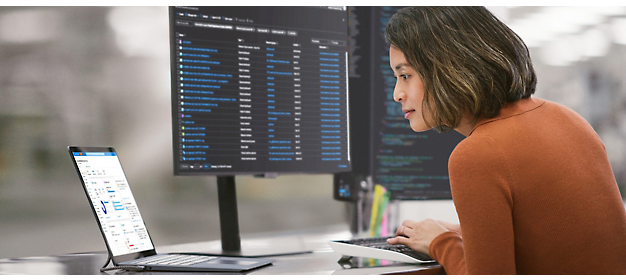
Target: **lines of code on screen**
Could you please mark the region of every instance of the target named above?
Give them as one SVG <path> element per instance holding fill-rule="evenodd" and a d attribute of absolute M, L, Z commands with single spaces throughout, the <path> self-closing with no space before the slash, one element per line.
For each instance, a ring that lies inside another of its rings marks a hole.
<path fill-rule="evenodd" d="M 373 154 L 373 177 L 374 183 L 382 185 L 391 190 L 393 199 L 447 199 L 451 198 L 448 174 L 448 158 L 453 149 L 464 137 L 455 131 L 445 134 L 441 134 L 433 130 L 417 133 L 411 129 L 408 121 L 404 119 L 401 104 L 393 101 L 393 94 L 396 80 L 389 64 L 388 46 L 385 41 L 384 36 L 385 27 L 392 15 L 397 11 L 400 7 L 375 7 L 372 13 L 373 38 L 373 70 L 372 88 L 373 94 L 372 138 Z"/>

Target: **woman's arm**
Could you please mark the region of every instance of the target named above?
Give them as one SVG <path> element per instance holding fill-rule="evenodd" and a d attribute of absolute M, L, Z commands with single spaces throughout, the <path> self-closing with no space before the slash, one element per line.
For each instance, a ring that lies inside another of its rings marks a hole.
<path fill-rule="evenodd" d="M 450 181 L 453 199 L 460 222 L 463 227 L 462 235 L 442 234 L 440 238 L 434 239 L 430 249 L 431 255 L 441 263 L 449 274 L 516 274 L 512 211 L 513 207 L 511 173 L 497 143 L 487 136 L 473 136 L 460 143 L 450 157 L 449 164 Z M 464 260 L 464 268 L 451 269 Z M 457 251 L 462 247 L 462 255 Z"/>

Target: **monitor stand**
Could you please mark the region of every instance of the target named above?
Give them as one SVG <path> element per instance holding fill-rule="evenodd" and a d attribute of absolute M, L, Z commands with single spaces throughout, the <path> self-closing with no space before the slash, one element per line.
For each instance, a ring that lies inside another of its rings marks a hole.
<path fill-rule="evenodd" d="M 247 257 L 267 257 L 308 253 L 313 251 L 306 249 L 305 242 L 296 236 L 269 236 L 256 240 L 244 241 L 242 246 L 239 229 L 237 205 L 235 179 L 235 175 L 231 176 L 217 176 L 218 194 L 221 240 L 221 250 L 214 248 L 209 248 L 209 250 L 201 252 L 212 255 L 226 256 Z"/>

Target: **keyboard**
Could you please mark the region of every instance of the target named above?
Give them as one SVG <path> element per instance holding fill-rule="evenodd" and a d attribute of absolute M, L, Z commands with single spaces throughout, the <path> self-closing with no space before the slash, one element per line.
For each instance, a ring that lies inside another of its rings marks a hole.
<path fill-rule="evenodd" d="M 206 256 L 188 255 L 184 255 L 170 254 L 168 255 L 156 255 L 143 258 L 123 263 L 125 265 L 171 265 L 188 266 L 199 263 L 211 260 L 217 257 Z"/>
<path fill-rule="evenodd" d="M 332 241 L 328 243 L 335 252 L 343 255 L 368 258 L 388 260 L 409 263 L 431 263 L 435 261 L 427 255 L 413 250 L 405 245 L 392 245 L 387 243 L 386 240 L 395 236 L 389 236 L 387 237 L 357 238 L 358 239 Z"/>

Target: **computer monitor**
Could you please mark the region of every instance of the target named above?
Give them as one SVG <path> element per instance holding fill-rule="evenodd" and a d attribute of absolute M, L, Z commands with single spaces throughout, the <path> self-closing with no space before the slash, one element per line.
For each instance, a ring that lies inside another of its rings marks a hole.
<path fill-rule="evenodd" d="M 451 194 L 448 175 L 448 160 L 451 153 L 464 136 L 455 131 L 447 133 L 440 133 L 433 130 L 417 133 L 411 129 L 408 121 L 404 119 L 400 103 L 393 101 L 393 94 L 396 81 L 389 63 L 388 47 L 384 35 L 385 27 L 391 17 L 400 7 L 350 7 L 349 26 L 350 40 L 350 85 L 351 119 L 366 120 L 369 126 L 356 131 L 351 134 L 353 142 L 351 146 L 355 161 L 353 171 L 335 175 L 335 199 L 354 202 L 364 181 L 370 184 L 380 184 L 391 192 L 391 200 L 414 200 L 451 199 Z M 369 99 L 354 97 L 363 91 L 369 94 Z M 356 155 L 368 156 L 360 160 L 356 161 Z M 354 110 L 355 106 L 368 109 Z M 351 122 L 351 127 L 356 127 L 355 122 Z M 364 138 L 368 139 L 367 143 L 361 142 Z M 361 101 L 360 105 L 353 104 Z"/>
<path fill-rule="evenodd" d="M 347 60 L 347 13 L 345 7 L 204 7 L 176 6 L 169 9 L 170 23 L 172 116 L 174 175 L 217 175 L 223 251 L 236 254 L 241 251 L 238 225 L 234 175 L 252 175 L 271 176 L 288 173 L 337 173 L 351 170 L 349 143 Z"/>
<path fill-rule="evenodd" d="M 384 33 L 385 27 L 391 17 L 400 7 L 374 7 L 372 23 L 376 25 L 373 29 L 372 52 L 373 76 L 378 78 L 373 80 L 372 87 L 373 92 L 372 99 L 373 106 L 372 115 L 372 139 L 373 181 L 377 184 L 384 186 L 391 191 L 391 199 L 402 200 L 443 199 L 451 199 L 450 187 L 448 173 L 448 160 L 451 153 L 459 142 L 466 137 L 457 132 L 441 133 L 433 130 L 417 133 L 412 130 L 408 121 L 404 119 L 401 104 L 394 101 L 393 94 L 396 81 L 392 70 L 389 64 L 389 47 L 385 40 Z"/>

